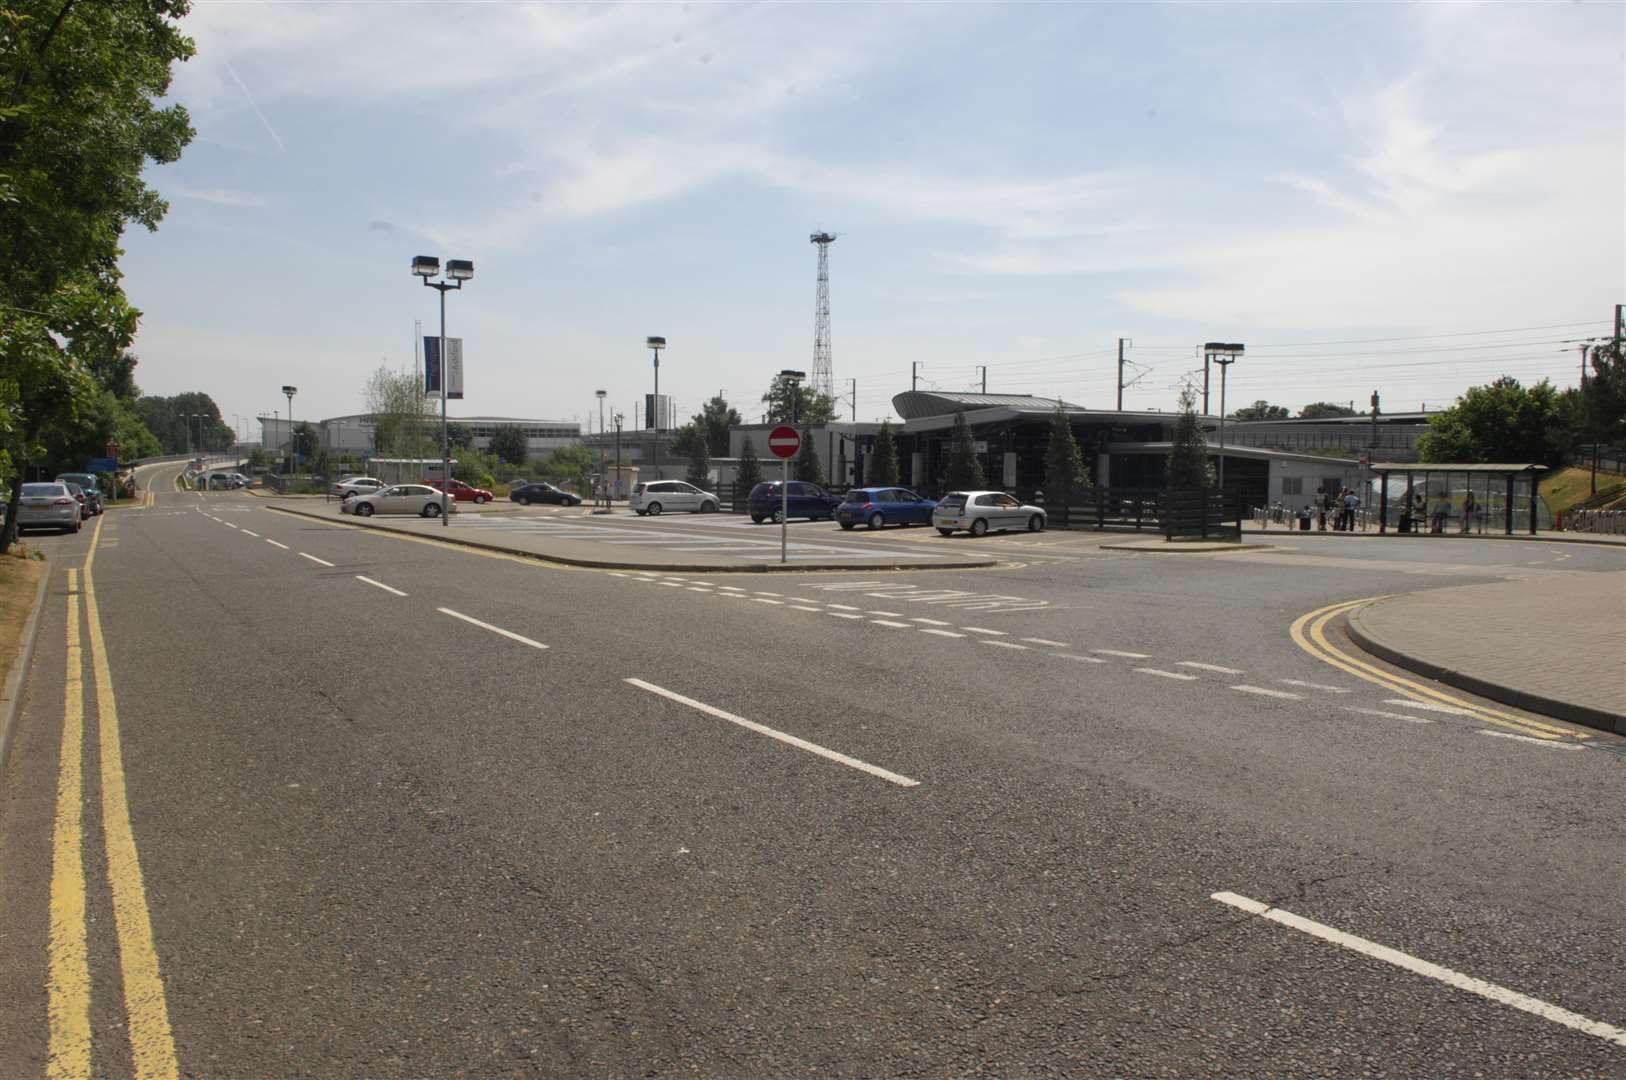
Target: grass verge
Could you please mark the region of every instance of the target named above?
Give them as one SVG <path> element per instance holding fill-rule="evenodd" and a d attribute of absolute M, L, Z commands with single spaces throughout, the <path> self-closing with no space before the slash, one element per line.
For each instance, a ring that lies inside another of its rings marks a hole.
<path fill-rule="evenodd" d="M 46 561 L 26 558 L 0 557 L 0 678 L 9 670 L 18 653 L 22 631 L 32 609 L 32 605 L 41 577 L 50 571 Z"/>

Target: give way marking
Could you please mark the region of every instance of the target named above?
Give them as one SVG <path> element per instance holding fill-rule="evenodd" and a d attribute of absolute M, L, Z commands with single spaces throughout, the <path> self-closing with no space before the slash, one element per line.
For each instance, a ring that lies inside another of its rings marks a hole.
<path fill-rule="evenodd" d="M 905 788 L 917 786 L 921 782 L 741 717 L 642 680 L 628 677 L 623 680 L 627 684 L 771 738 L 791 746 L 858 770 Z"/>
<path fill-rule="evenodd" d="M 1567 1027 L 1626 1047 L 1626 1029 L 1587 1018 L 1563 1008 L 1461 973 L 1241 895 L 1224 891 L 1211 894 L 1211 899 L 1369 957 Z"/>

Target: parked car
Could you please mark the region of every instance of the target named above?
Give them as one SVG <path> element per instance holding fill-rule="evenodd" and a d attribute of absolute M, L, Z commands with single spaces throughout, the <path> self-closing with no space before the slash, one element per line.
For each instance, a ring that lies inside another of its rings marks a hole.
<path fill-rule="evenodd" d="M 84 517 L 100 515 L 104 510 L 103 500 L 94 476 L 88 474 L 71 473 L 60 475 L 56 481 L 66 485 L 81 505 Z"/>
<path fill-rule="evenodd" d="M 103 501 L 104 497 L 99 485 L 99 479 L 95 474 L 82 472 L 68 472 L 57 475 L 56 482 L 76 484 L 88 494 L 94 491 L 98 505 Z"/>
<path fill-rule="evenodd" d="M 930 525 L 932 512 L 938 504 L 906 488 L 886 487 L 868 487 L 851 489 L 836 510 L 836 519 L 843 529 L 850 530 L 861 523 L 873 530 L 889 524 L 906 525 Z"/>
<path fill-rule="evenodd" d="M 234 472 L 230 475 L 234 483 L 233 487 L 245 489 L 252 487 L 254 482 L 251 478 L 243 474 Z"/>
<path fill-rule="evenodd" d="M 711 513 L 720 510 L 720 499 L 715 493 L 704 491 L 683 481 L 669 480 L 637 483 L 629 500 L 629 506 L 640 515 L 659 515 L 666 511 L 684 511 L 702 513 Z"/>
<path fill-rule="evenodd" d="M 562 490 L 544 482 L 532 482 L 515 487 L 511 490 L 510 499 L 521 505 L 528 505 L 533 503 L 554 504 L 565 506 L 577 506 L 582 504 L 581 496 Z"/>
<path fill-rule="evenodd" d="M 495 497 L 490 490 L 474 487 L 462 481 L 453 479 L 447 488 L 448 492 L 455 501 L 470 501 L 480 505 L 489 502 Z M 435 479 L 423 480 L 423 484 L 438 490 L 442 485 L 442 481 Z"/>
<path fill-rule="evenodd" d="M 358 494 L 374 494 L 386 486 L 382 480 L 365 476 L 345 478 L 334 484 L 331 490 L 333 494 L 338 495 L 342 501 Z"/>
<path fill-rule="evenodd" d="M 83 487 L 74 482 L 64 482 L 64 485 L 80 507 L 80 514 L 82 519 L 93 515 L 92 505 Z"/>
<path fill-rule="evenodd" d="M 968 530 L 973 536 L 982 536 L 991 530 L 998 531 L 1021 529 L 1036 532 L 1045 529 L 1047 518 L 1043 508 L 1024 503 L 1010 495 L 999 491 L 948 492 L 932 512 L 931 523 L 945 537 L 960 529 Z"/>
<path fill-rule="evenodd" d="M 788 516 L 792 518 L 806 518 L 813 520 L 833 518 L 837 508 L 843 501 L 841 497 L 829 493 L 816 484 L 791 480 L 788 492 Z M 748 495 L 748 512 L 753 522 L 759 523 L 769 519 L 779 523 L 783 503 L 781 490 L 782 480 L 757 484 Z"/>
<path fill-rule="evenodd" d="M 414 514 L 430 518 L 439 517 L 442 507 L 442 492 L 432 487 L 421 484 L 406 484 L 387 487 L 370 494 L 356 494 L 343 500 L 340 506 L 341 513 L 350 513 L 364 517 L 375 514 Z M 455 499 L 447 498 L 447 510 L 452 513 L 459 512 Z"/>
<path fill-rule="evenodd" d="M 19 536 L 27 528 L 53 528 L 63 533 L 75 533 L 81 529 L 83 516 L 82 506 L 72 493 L 68 484 L 60 482 L 23 483 L 17 515 L 17 531 Z"/>

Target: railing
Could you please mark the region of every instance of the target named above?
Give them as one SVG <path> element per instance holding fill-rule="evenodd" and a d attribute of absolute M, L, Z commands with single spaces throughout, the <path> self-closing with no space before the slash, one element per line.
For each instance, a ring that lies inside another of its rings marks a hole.
<path fill-rule="evenodd" d="M 1564 514 L 1563 523 L 1563 531 L 1567 531 L 1619 535 L 1626 535 L 1626 510 L 1573 510 Z"/>

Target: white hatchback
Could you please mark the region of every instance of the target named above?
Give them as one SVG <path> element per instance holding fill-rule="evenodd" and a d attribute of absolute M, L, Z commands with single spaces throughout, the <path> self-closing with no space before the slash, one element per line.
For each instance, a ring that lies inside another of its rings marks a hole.
<path fill-rule="evenodd" d="M 1040 507 L 1024 503 L 1008 494 L 997 491 L 972 491 L 968 492 L 950 492 L 941 499 L 932 513 L 931 523 L 945 537 L 962 528 L 975 536 L 985 535 L 988 531 L 1015 530 L 1042 531 L 1046 524 L 1046 512 Z"/>
<path fill-rule="evenodd" d="M 720 507 L 719 497 L 714 493 L 705 491 L 683 481 L 663 481 L 645 482 L 637 484 L 629 500 L 630 507 L 640 515 L 659 515 L 666 511 L 681 511 L 703 513 L 717 512 Z"/>

